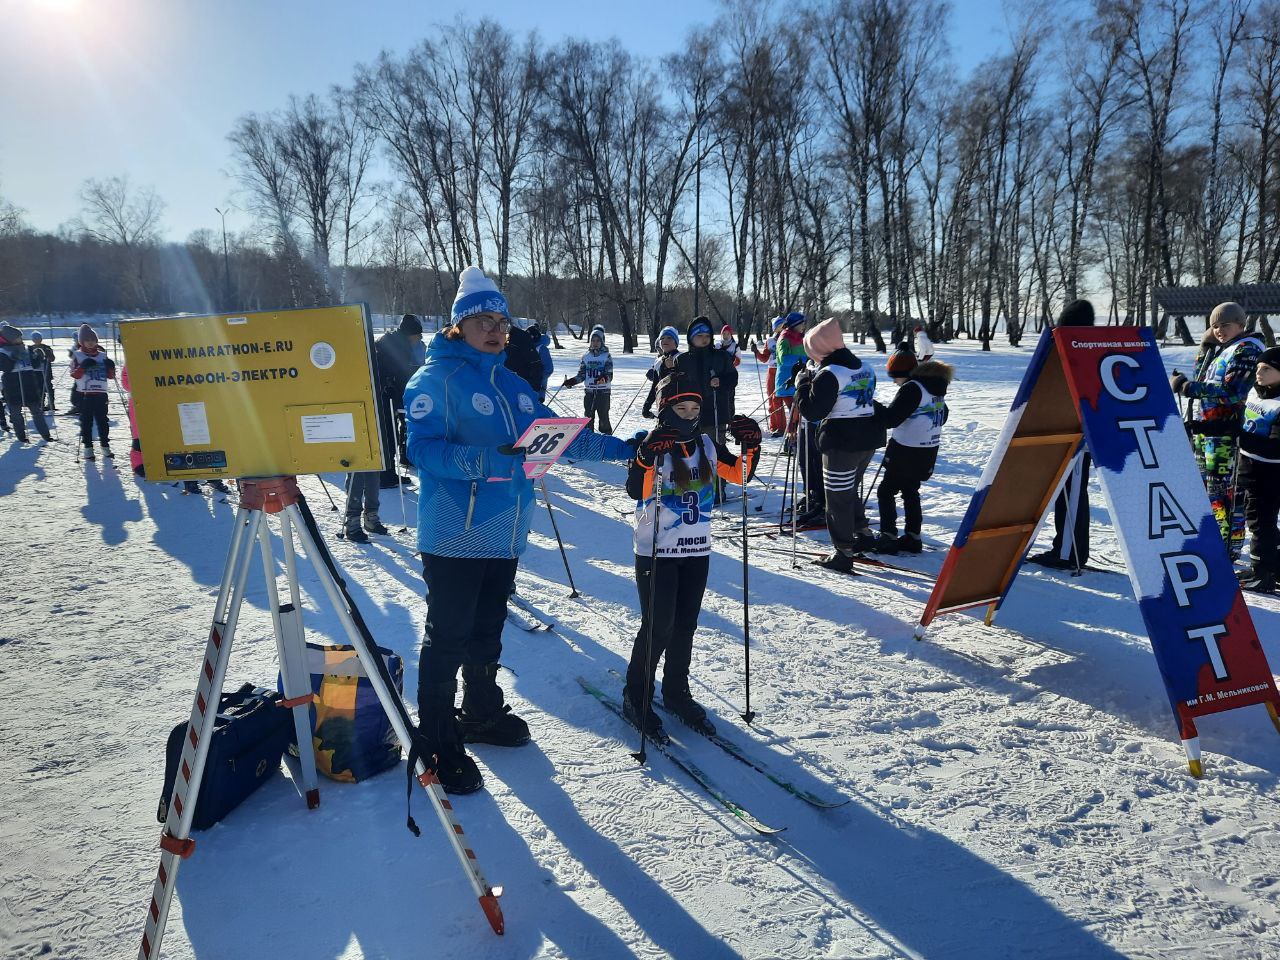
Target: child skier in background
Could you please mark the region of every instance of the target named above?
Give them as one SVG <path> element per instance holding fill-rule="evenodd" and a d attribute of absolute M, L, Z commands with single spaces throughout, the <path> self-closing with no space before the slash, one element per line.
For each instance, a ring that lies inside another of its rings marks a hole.
<path fill-rule="evenodd" d="M 38 332 L 33 332 L 31 339 L 31 349 L 33 353 L 37 353 L 44 359 L 45 389 L 46 398 L 42 404 L 44 410 L 52 413 L 54 408 L 53 365 L 56 358 L 52 348 L 43 342 L 43 336 Z"/>
<path fill-rule="evenodd" d="M 655 739 L 666 739 L 661 723 L 651 704 L 658 658 L 664 656 L 663 706 L 696 730 L 714 731 L 704 708 L 693 699 L 689 684 L 692 645 L 708 576 L 715 477 L 744 485 L 755 472 L 761 437 L 759 425 L 748 417 L 734 416 L 727 429 L 741 449 L 738 457 L 707 435 L 699 421 L 704 406 L 689 377 L 677 371 L 661 381 L 659 423 L 642 441 L 626 478 L 626 493 L 637 501 L 634 541 L 636 578 L 642 618 L 629 661 L 623 707 L 628 720 Z"/>
<path fill-rule="evenodd" d="M 785 414 L 782 402 L 775 396 L 777 373 L 776 346 L 778 334 L 785 320 L 781 315 L 771 320 L 771 336 L 765 341 L 763 350 L 759 349 L 754 338 L 748 344 L 758 362 L 766 363 L 766 381 L 768 421 L 771 437 L 776 438 L 782 436 L 786 426 Z"/>
<path fill-rule="evenodd" d="M 917 324 L 914 328 L 914 336 L 913 349 L 918 362 L 922 363 L 931 360 L 934 354 L 934 346 L 924 326 Z"/>
<path fill-rule="evenodd" d="M 584 415 L 589 421 L 587 429 L 595 430 L 598 419 L 598 432 L 606 434 L 613 434 L 609 416 L 613 370 L 612 358 L 605 343 L 605 331 L 602 325 L 592 327 L 589 338 L 589 349 L 582 357 L 577 376 L 566 378 L 563 382 L 562 387 L 572 387 L 579 383 L 584 383 Z"/>
<path fill-rule="evenodd" d="M 853 557 L 873 547 L 874 538 L 866 515 L 862 493 L 863 475 L 875 451 L 885 443 L 885 427 L 875 421 L 874 395 L 877 381 L 874 372 L 846 347 L 838 321 L 831 318 L 816 325 L 804 335 L 805 350 L 819 368 L 811 377 L 802 377 L 796 392 L 796 405 L 805 421 L 819 421 L 816 442 L 820 453 L 826 521 L 834 552 L 819 562 L 823 567 L 845 573 L 853 571 Z"/>
<path fill-rule="evenodd" d="M 807 320 L 803 313 L 791 312 L 784 319 L 781 331 L 777 338 L 775 353 L 777 365 L 775 389 L 775 396 L 780 399 L 785 408 L 786 427 L 789 444 L 794 445 L 795 431 L 795 419 L 792 415 L 795 393 L 795 380 L 798 365 L 803 366 L 806 358 L 803 347 L 803 337 Z"/>
<path fill-rule="evenodd" d="M 651 382 L 641 413 L 645 419 L 652 419 L 657 416 L 653 411 L 653 405 L 657 398 L 658 383 L 674 370 L 679 353 L 679 334 L 675 327 L 669 325 L 662 328 L 659 334 L 657 344 L 660 353 L 644 376 Z"/>
<path fill-rule="evenodd" d="M 942 426 L 949 413 L 944 397 L 954 374 L 954 368 L 939 361 L 915 363 L 915 357 L 900 351 L 890 358 L 886 370 L 900 389 L 888 408 L 876 402 L 875 421 L 892 429 L 884 457 L 883 473 L 877 489 L 881 531 L 873 548 L 878 553 L 895 554 L 899 552 L 920 553 L 923 548 L 921 535 L 922 515 L 919 488 L 932 474 L 936 461 Z M 900 539 L 897 534 L 896 497 L 899 493 L 903 498 L 905 531 Z"/>
<path fill-rule="evenodd" d="M 1175 370 L 1170 380 L 1174 393 L 1195 401 L 1190 426 L 1193 447 L 1212 507 L 1224 540 L 1234 558 L 1243 546 L 1245 521 L 1235 490 L 1238 438 L 1245 400 L 1253 382 L 1253 369 L 1264 347 L 1260 337 L 1247 331 L 1245 310 L 1239 303 L 1225 302 L 1214 308 L 1208 324 L 1219 349 L 1205 352 L 1193 380 Z"/>
<path fill-rule="evenodd" d="M 109 446 L 108 398 L 107 387 L 109 381 L 115 379 L 115 364 L 99 346 L 96 334 L 86 322 L 78 329 L 77 346 L 72 352 L 71 376 L 75 379 L 79 397 L 80 434 L 85 460 L 95 460 L 92 444 L 93 426 L 97 425 L 98 439 L 104 455 L 109 458 L 115 457 Z"/>
<path fill-rule="evenodd" d="M 0 392 L 12 422 L 12 427 L 19 443 L 28 443 L 23 407 L 28 410 L 40 436 L 48 443 L 53 439 L 43 413 L 46 378 L 43 353 L 24 345 L 22 330 L 5 324 L 0 330 Z"/>
<path fill-rule="evenodd" d="M 1280 512 L 1280 348 L 1270 348 L 1259 356 L 1254 375 L 1254 385 L 1247 397 L 1239 442 L 1240 454 L 1239 486 L 1246 498 L 1246 518 L 1251 536 L 1252 569 L 1241 576 L 1241 586 L 1250 591 L 1271 592 L 1275 590 L 1280 567 L 1280 532 L 1277 528 L 1277 519 Z"/>
<path fill-rule="evenodd" d="M 722 350 L 731 357 L 734 367 L 740 366 L 739 345 L 731 325 L 726 324 L 722 327 L 720 340 L 716 345 L 717 349 Z"/>

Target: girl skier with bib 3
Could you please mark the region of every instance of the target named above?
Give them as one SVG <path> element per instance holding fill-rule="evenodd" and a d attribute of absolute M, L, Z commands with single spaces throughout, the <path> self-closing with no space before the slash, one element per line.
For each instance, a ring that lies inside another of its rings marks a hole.
<path fill-rule="evenodd" d="M 651 704 L 658 658 L 664 656 L 663 697 L 664 707 L 695 729 L 714 732 L 704 708 L 693 699 L 689 684 L 692 644 L 707 581 L 712 530 L 711 524 L 716 476 L 742 486 L 752 477 L 759 456 L 760 426 L 752 419 L 738 415 L 729 420 L 728 431 L 741 449 L 738 456 L 706 434 L 700 422 L 704 402 L 688 376 L 676 371 L 659 383 L 659 425 L 644 438 L 628 471 L 626 493 L 637 501 L 634 541 L 636 578 L 642 617 L 627 671 L 624 712 L 628 720 L 657 740 L 666 737 Z"/>

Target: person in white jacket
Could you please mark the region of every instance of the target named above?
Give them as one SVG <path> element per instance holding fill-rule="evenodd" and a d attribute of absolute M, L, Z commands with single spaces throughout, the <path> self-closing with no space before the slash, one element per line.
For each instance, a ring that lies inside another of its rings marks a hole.
<path fill-rule="evenodd" d="M 926 362 L 930 360 L 934 353 L 934 346 L 925 328 L 921 325 L 914 326 L 914 352 L 918 362 Z"/>

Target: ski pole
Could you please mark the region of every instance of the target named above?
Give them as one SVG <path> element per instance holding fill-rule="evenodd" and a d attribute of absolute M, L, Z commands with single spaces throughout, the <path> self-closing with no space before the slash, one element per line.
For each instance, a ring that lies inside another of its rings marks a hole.
<path fill-rule="evenodd" d="M 745 709 L 741 715 L 745 723 L 751 725 L 756 713 L 750 709 L 750 641 L 749 618 L 749 539 L 747 527 L 748 520 L 746 490 L 746 482 L 744 478 L 742 500 L 741 523 L 743 578 L 743 633 L 744 653 Z"/>
<path fill-rule="evenodd" d="M 627 415 L 633 407 L 641 392 L 646 390 L 650 383 L 646 379 L 635 392 L 631 398 L 627 406 L 618 420 L 611 435 L 616 435 L 617 428 L 621 426 Z"/>
<path fill-rule="evenodd" d="M 550 502 L 549 493 L 546 487 L 545 476 L 540 479 L 540 485 L 556 539 L 571 589 L 570 599 L 580 597 L 574 582 L 564 546 Z"/>
<path fill-rule="evenodd" d="M 398 421 L 395 414 L 394 398 L 388 396 L 387 401 L 393 432 L 393 438 L 396 443 L 396 450 L 392 452 L 393 463 L 396 467 L 395 471 L 402 515 L 402 525 L 399 532 L 407 532 L 407 515 L 405 509 L 403 485 L 403 478 L 395 458 L 398 454 L 400 441 Z"/>
<path fill-rule="evenodd" d="M 793 570 L 797 565 L 796 555 L 798 535 L 798 517 L 799 513 L 795 493 L 798 486 L 800 471 L 800 458 L 807 455 L 807 421 L 801 416 L 798 428 L 798 438 L 795 474 L 793 481 L 791 563 Z M 805 478 L 806 504 L 808 508 L 808 496 L 807 467 L 806 463 Z"/>
<path fill-rule="evenodd" d="M 651 543 L 651 557 L 648 612 L 648 626 L 646 648 L 646 671 L 644 679 L 643 696 L 645 701 L 640 725 L 641 739 L 639 751 L 631 755 L 642 766 L 647 762 L 646 746 L 647 742 L 647 724 L 652 707 L 652 690 L 654 683 L 653 640 L 655 615 L 657 567 L 658 563 L 657 548 L 660 519 L 662 478 L 661 473 L 663 456 L 655 456 L 653 494 L 654 503 L 653 528 Z"/>
<path fill-rule="evenodd" d="M 328 485 L 320 474 L 315 474 L 316 479 L 320 482 L 322 489 L 325 493 L 331 504 L 331 508 L 333 512 L 338 512 L 337 505 L 328 489 Z"/>
<path fill-rule="evenodd" d="M 863 508 L 864 512 L 876 488 L 876 484 L 883 468 L 886 458 L 883 454 L 867 488 L 867 492 L 863 500 Z"/>
<path fill-rule="evenodd" d="M 776 468 L 778 460 L 781 456 L 785 448 L 785 438 L 784 443 L 779 445 L 768 475 L 772 478 L 776 477 Z M 786 485 L 788 481 L 789 471 L 789 466 L 788 471 L 784 471 L 783 486 L 783 499 L 782 510 L 785 510 L 785 497 Z M 789 416 L 788 420 L 786 433 L 789 433 L 792 421 Z M 767 491 L 758 510 L 763 508 L 764 502 L 767 498 Z M 765 482 L 767 488 L 772 489 L 773 484 Z M 792 415 L 794 415 L 794 406 L 792 410 Z"/>

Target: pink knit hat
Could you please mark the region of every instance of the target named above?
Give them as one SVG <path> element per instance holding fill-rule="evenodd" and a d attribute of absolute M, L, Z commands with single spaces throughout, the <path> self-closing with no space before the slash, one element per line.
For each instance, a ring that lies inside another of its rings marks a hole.
<path fill-rule="evenodd" d="M 805 353 L 816 362 L 820 362 L 837 349 L 844 347 L 843 333 L 838 322 L 835 318 L 828 318 L 813 327 L 805 333 L 803 341 Z"/>

